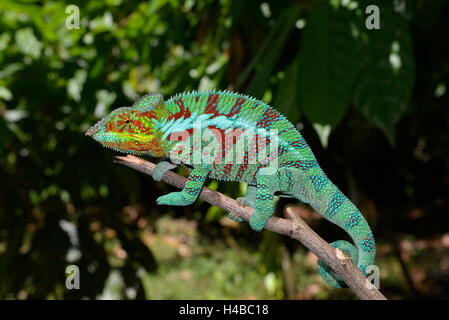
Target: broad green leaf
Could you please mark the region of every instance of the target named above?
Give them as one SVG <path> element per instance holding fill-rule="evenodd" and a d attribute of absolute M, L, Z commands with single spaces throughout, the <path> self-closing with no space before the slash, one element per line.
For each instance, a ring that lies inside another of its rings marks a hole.
<path fill-rule="evenodd" d="M 270 43 L 272 43 L 273 39 L 279 28 L 281 24 L 281 20 L 279 20 L 275 27 L 273 27 L 270 33 L 266 38 L 264 42 L 261 45 L 259 50 L 255 56 L 249 64 L 243 71 L 239 76 L 236 83 L 237 88 L 240 88 L 250 75 L 254 68 L 257 62 L 258 63 L 262 58 L 264 53 L 267 49 Z"/>
<path fill-rule="evenodd" d="M 295 8 L 287 12 L 280 18 L 278 23 L 274 28 L 251 63 L 238 79 L 237 86 L 239 86 L 254 68 L 256 72 L 246 90 L 247 94 L 260 98 L 266 90 L 275 65 L 281 53 L 288 35 L 293 27 L 299 12 L 299 8 Z"/>
<path fill-rule="evenodd" d="M 407 109 L 414 85 L 415 69 L 412 43 L 408 26 L 404 18 L 394 12 L 387 6 L 380 6 L 380 30 L 367 30 L 362 22 L 358 25 L 360 34 L 359 60 L 358 58 L 359 72 L 355 84 L 354 101 L 355 107 L 359 110 L 370 120 L 384 131 L 391 144 L 394 140 L 394 126 Z"/>
<path fill-rule="evenodd" d="M 301 42 L 299 57 L 298 83 L 300 103 L 305 114 L 311 122 L 330 125 L 334 127 L 340 122 L 349 106 L 351 99 L 353 84 L 356 73 L 356 60 L 355 41 L 351 33 L 349 20 L 352 14 L 348 8 L 330 5 L 326 0 L 318 4 L 309 15 Z"/>
<path fill-rule="evenodd" d="M 295 123 L 299 121 L 301 113 L 298 97 L 298 86 L 297 81 L 298 65 L 297 59 L 285 70 L 284 77 L 280 80 L 277 91 L 274 104 L 275 108 L 283 114 L 293 123 Z"/>

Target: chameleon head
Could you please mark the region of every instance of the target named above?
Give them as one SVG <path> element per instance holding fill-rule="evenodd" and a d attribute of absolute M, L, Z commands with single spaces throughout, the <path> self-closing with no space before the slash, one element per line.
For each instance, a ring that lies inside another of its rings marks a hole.
<path fill-rule="evenodd" d="M 154 128 L 156 122 L 154 120 L 164 115 L 162 95 L 147 95 L 140 99 L 130 107 L 122 107 L 113 111 L 99 121 L 86 132 L 86 136 L 90 136 L 104 146 L 121 152 L 142 155 L 148 155 L 161 158 L 164 154 L 161 138 Z"/>

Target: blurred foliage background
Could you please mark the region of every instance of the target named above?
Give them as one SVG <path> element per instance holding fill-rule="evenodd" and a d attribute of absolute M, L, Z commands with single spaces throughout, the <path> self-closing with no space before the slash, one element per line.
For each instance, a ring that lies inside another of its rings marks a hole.
<path fill-rule="evenodd" d="M 140 1 L 104 0 L 76 1 L 2 0 L 0 4 L 0 298 L 21 299 L 78 299 L 83 298 L 144 299 L 188 298 L 195 299 L 343 299 L 356 297 L 349 289 L 332 289 L 323 282 L 316 271 L 316 257 L 294 241 L 267 231 L 252 233 L 247 223 L 236 224 L 226 217 L 226 213 L 201 201 L 185 208 L 155 206 L 155 198 L 173 189 L 131 169 L 112 164 L 113 153 L 84 135 L 87 128 L 114 108 L 129 105 L 143 94 L 160 92 L 167 98 L 175 93 L 196 89 L 228 89 L 246 93 L 275 106 L 301 130 L 328 176 L 357 204 L 373 228 L 378 250 L 376 262 L 381 272 L 381 291 L 389 298 L 449 298 L 449 96 L 446 89 L 449 83 L 449 6 L 445 0 L 331 0 L 260 1 L 164 0 Z M 347 238 L 344 232 L 305 208 L 303 218 L 327 241 Z M 72 263 L 80 267 L 80 290 L 65 289 L 65 268 Z M 367 30 L 365 8 L 373 3 L 380 8 L 380 30 Z M 245 186 L 209 181 L 209 186 L 231 196 L 239 197 Z M 277 215 L 283 216 L 283 207 L 290 202 L 283 199 L 277 203 Z M 79 7 L 79 28 L 72 28 L 76 13 L 70 5 Z"/>

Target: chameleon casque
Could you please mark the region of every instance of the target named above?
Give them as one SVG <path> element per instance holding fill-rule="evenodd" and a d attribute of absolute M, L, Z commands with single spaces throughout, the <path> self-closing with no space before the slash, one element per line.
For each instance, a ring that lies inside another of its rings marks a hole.
<path fill-rule="evenodd" d="M 344 229 L 352 238 L 356 247 L 346 241 L 333 241 L 332 246 L 340 249 L 354 261 L 362 272 L 367 275 L 366 268 L 373 264 L 375 255 L 375 242 L 369 226 L 359 210 L 327 177 L 318 164 L 312 151 L 298 130 L 280 113 L 265 103 L 250 97 L 228 91 L 194 91 L 178 94 L 165 102 L 160 94 L 148 94 L 137 101 L 130 107 L 122 107 L 113 111 L 89 129 L 86 133 L 104 146 L 121 152 L 163 158 L 155 167 L 153 178 L 159 181 L 164 173 L 180 164 L 192 169 L 183 191 L 163 195 L 157 199 L 157 204 L 184 206 L 192 204 L 197 198 L 208 176 L 216 180 L 244 182 L 248 184 L 246 194 L 237 200 L 256 209 L 249 220 L 252 230 L 260 231 L 273 213 L 275 206 L 274 195 L 295 198 L 309 205 L 323 217 Z M 324 280 L 335 287 L 346 287 L 346 283 L 319 259 L 318 268 Z M 237 148 L 239 139 L 245 131 L 253 132 L 241 148 Z M 231 220 L 242 221 L 238 216 L 230 214 Z M 269 153 L 261 160 L 261 153 Z"/>

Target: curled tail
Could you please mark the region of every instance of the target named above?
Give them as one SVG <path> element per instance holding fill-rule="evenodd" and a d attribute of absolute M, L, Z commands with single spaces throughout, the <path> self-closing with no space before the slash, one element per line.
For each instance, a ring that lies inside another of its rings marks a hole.
<path fill-rule="evenodd" d="M 328 220 L 344 229 L 351 237 L 355 243 L 356 247 L 348 242 L 342 240 L 331 243 L 330 245 L 343 251 L 346 255 L 351 257 L 353 261 L 366 277 L 366 268 L 374 263 L 375 253 L 375 241 L 369 226 L 362 214 L 350 200 L 321 172 L 321 174 L 315 175 L 311 175 L 308 177 L 313 195 L 307 197 L 312 207 L 321 215 Z M 339 276 L 322 261 L 318 260 L 318 270 L 325 281 L 336 288 L 345 288 L 347 286 Z"/>

